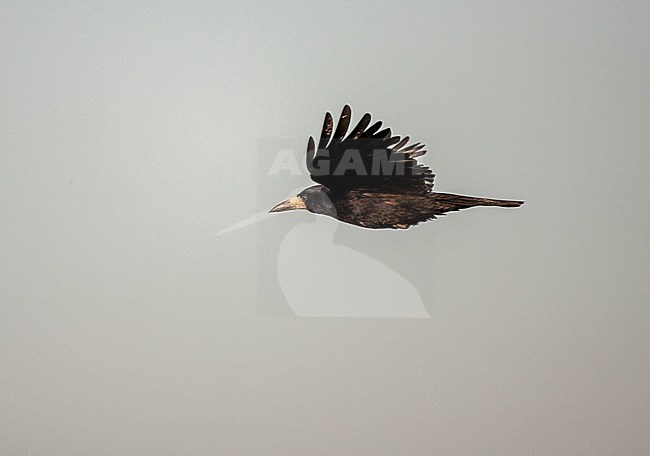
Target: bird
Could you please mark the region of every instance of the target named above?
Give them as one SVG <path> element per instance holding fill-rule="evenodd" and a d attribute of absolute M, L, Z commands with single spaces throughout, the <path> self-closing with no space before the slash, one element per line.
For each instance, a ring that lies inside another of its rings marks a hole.
<path fill-rule="evenodd" d="M 317 184 L 306 188 L 296 195 L 274 206 L 269 212 L 274 213 L 296 210 L 306 210 L 313 213 L 331 217 L 345 223 L 368 229 L 387 229 L 404 230 L 448 213 L 478 206 L 520 207 L 525 201 L 495 199 L 434 192 L 434 175 L 431 169 L 417 160 L 426 153 L 425 145 L 420 142 L 409 144 L 410 137 L 394 136 L 390 128 L 382 128 L 382 121 L 371 124 L 371 115 L 366 112 L 348 134 L 353 110 L 345 104 L 335 129 L 332 114 L 326 113 L 318 145 L 313 136 L 309 137 L 306 156 L 306 165 L 312 180 Z"/>

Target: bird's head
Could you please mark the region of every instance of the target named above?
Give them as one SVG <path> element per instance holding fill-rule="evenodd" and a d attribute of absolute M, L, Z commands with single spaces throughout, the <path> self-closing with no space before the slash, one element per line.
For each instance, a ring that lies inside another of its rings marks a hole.
<path fill-rule="evenodd" d="M 286 200 L 273 207 L 269 212 L 281 212 L 300 209 L 304 209 L 314 213 L 335 216 L 336 211 L 328 192 L 326 188 L 320 185 L 316 185 L 305 189 L 297 195 Z"/>

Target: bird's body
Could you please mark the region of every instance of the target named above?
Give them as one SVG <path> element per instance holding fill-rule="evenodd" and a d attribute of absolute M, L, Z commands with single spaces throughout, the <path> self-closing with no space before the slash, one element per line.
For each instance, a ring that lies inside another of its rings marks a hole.
<path fill-rule="evenodd" d="M 321 185 L 315 185 L 302 192 L 307 209 L 315 213 L 332 217 L 343 222 L 367 228 L 378 229 L 386 228 L 399 229 L 405 229 L 424 221 L 433 219 L 446 213 L 476 206 L 518 207 L 521 203 L 517 201 L 500 200 L 481 198 L 444 193 L 431 192 L 416 194 L 406 194 L 384 193 L 352 190 L 344 195 L 337 195 Z"/>
<path fill-rule="evenodd" d="M 432 191 L 434 175 L 429 168 L 417 162 L 416 158 L 426 153 L 422 144 L 407 145 L 410 138 L 393 137 L 389 128 L 379 131 L 382 122 L 377 122 L 369 127 L 370 115 L 366 113 L 346 138 L 351 115 L 350 106 L 345 106 L 336 130 L 333 135 L 333 119 L 327 112 L 317 150 L 314 138 L 309 138 L 307 154 L 307 166 L 313 180 L 319 184 L 305 189 L 295 197 L 281 203 L 270 211 L 275 212 L 297 209 L 306 209 L 314 213 L 332 217 L 343 222 L 366 228 L 379 229 L 405 229 L 449 212 L 476 206 L 518 207 L 524 202 L 472 197 Z"/>

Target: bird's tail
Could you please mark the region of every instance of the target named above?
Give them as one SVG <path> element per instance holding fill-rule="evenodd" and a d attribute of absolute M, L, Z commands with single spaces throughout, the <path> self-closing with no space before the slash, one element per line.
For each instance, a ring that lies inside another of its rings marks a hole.
<path fill-rule="evenodd" d="M 517 207 L 521 206 L 525 201 L 504 200 L 466 196 L 444 193 L 440 193 L 434 192 L 433 195 L 435 203 L 435 214 L 443 214 L 447 212 L 460 210 L 477 206 Z"/>

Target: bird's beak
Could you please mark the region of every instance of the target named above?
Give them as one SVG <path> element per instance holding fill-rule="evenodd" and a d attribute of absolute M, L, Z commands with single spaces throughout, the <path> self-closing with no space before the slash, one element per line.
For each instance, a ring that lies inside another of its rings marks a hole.
<path fill-rule="evenodd" d="M 272 208 L 269 212 L 273 213 L 276 212 L 280 212 L 299 209 L 306 209 L 305 203 L 303 199 L 297 196 L 288 199 L 284 201 Z"/>

